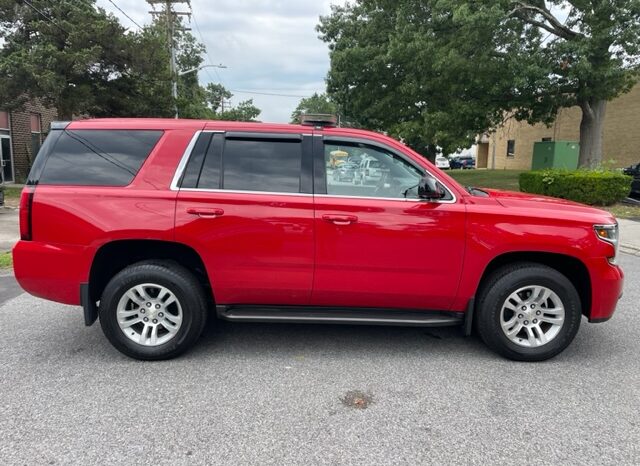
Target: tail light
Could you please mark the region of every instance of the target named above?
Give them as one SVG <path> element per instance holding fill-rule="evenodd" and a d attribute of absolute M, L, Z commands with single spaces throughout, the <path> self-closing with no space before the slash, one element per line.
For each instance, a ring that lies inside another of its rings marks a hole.
<path fill-rule="evenodd" d="M 28 185 L 23 188 L 21 195 L 19 208 L 20 226 L 20 234 L 21 240 L 30 241 L 32 238 L 32 207 L 35 190 L 35 186 Z"/>
<path fill-rule="evenodd" d="M 367 169 L 365 169 L 365 175 L 368 176 L 369 176 L 369 170 Z"/>

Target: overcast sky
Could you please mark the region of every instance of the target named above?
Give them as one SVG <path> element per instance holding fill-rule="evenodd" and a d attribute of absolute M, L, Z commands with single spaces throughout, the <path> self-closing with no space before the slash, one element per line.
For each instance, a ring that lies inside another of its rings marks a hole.
<path fill-rule="evenodd" d="M 193 15 L 191 23 L 192 33 L 207 47 L 207 55 L 203 56 L 205 64 L 224 64 L 228 69 L 205 69 L 198 72 L 201 85 L 220 81 L 234 93 L 233 104 L 251 98 L 262 111 L 259 119 L 266 122 L 288 122 L 291 114 L 302 96 L 325 91 L 324 79 L 329 67 L 328 48 L 317 36 L 315 29 L 319 16 L 329 13 L 331 4 L 343 4 L 345 0 L 191 0 Z M 151 22 L 150 5 L 144 0 L 112 0 L 117 5 L 137 23 L 143 25 Z M 98 5 L 119 18 L 124 27 L 137 29 L 134 23 L 128 19 L 108 0 L 97 0 Z M 189 11 L 187 4 L 178 4 L 173 8 L 177 11 Z M 238 91 L 253 91 L 259 93 L 283 94 L 288 96 L 278 96 L 244 93 Z M 194 23 L 194 19 L 202 34 L 202 39 Z"/>

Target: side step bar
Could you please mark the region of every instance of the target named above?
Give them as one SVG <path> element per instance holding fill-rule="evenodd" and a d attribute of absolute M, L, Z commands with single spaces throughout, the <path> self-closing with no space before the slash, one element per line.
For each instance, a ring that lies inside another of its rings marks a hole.
<path fill-rule="evenodd" d="M 304 323 L 317 323 L 363 325 L 381 325 L 418 326 L 429 327 L 463 325 L 464 321 L 464 313 L 440 311 L 412 311 L 392 309 L 342 308 L 314 307 L 296 307 L 290 306 L 282 307 L 248 306 L 235 305 L 231 306 L 216 306 L 217 317 L 228 321 L 261 322 Z"/>

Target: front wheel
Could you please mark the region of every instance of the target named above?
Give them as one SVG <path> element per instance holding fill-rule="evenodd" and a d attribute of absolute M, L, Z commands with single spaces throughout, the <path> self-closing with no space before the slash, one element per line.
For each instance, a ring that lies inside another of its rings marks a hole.
<path fill-rule="evenodd" d="M 485 343 L 496 352 L 510 359 L 525 361 L 539 361 L 548 359 L 562 352 L 573 340 L 578 330 L 582 316 L 581 301 L 575 288 L 568 278 L 553 268 L 541 264 L 529 263 L 519 263 L 501 268 L 492 274 L 483 286 L 479 296 L 477 324 L 478 332 Z"/>
<path fill-rule="evenodd" d="M 201 285 L 191 272 L 179 265 L 169 261 L 156 261 L 133 264 L 115 275 L 107 285 L 101 298 L 99 311 L 100 323 L 105 335 L 116 349 L 130 357 L 145 360 L 170 359 L 184 352 L 194 344 L 202 332 L 206 321 L 207 311 L 207 302 Z"/>

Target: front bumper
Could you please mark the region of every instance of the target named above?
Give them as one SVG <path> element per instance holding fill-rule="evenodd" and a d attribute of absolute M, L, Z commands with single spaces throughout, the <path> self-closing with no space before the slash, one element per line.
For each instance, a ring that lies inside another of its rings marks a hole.
<path fill-rule="evenodd" d="M 588 316 L 590 322 L 595 323 L 607 321 L 611 318 L 615 311 L 618 301 L 622 295 L 624 282 L 624 274 L 621 268 L 615 265 L 611 265 L 606 258 L 597 258 L 589 261 L 588 266 L 591 280 L 592 296 L 591 310 Z"/>

